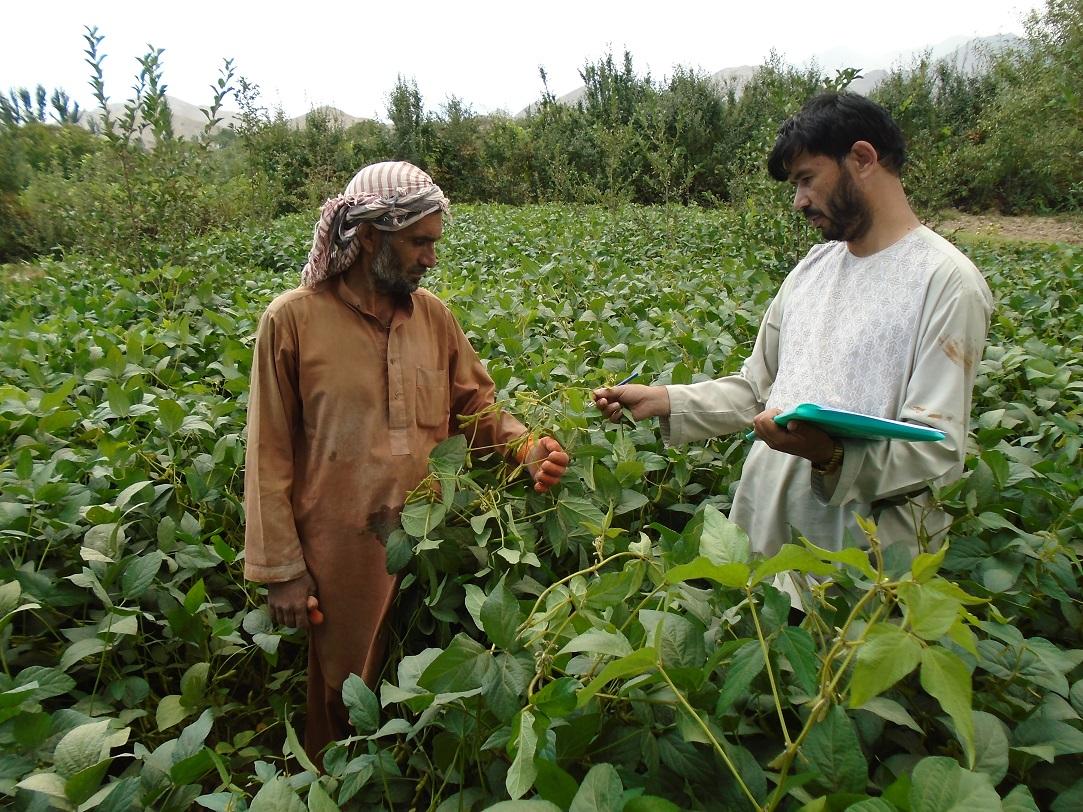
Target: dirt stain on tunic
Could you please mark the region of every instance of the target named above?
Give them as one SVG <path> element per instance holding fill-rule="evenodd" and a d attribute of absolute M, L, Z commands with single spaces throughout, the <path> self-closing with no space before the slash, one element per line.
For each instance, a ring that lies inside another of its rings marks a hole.
<path fill-rule="evenodd" d="M 943 352 L 953 363 L 964 368 L 967 374 L 971 373 L 978 360 L 979 353 L 965 340 L 943 336 L 938 339 L 938 344 Z"/>

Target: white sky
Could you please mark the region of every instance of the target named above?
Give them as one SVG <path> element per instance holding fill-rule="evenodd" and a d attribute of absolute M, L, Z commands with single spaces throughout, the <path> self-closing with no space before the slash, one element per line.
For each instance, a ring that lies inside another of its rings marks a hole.
<path fill-rule="evenodd" d="M 88 108 L 92 106 L 84 54 L 83 25 L 96 25 L 105 37 L 106 90 L 113 102 L 125 100 L 148 42 L 162 49 L 168 93 L 200 106 L 206 106 L 223 57 L 234 57 L 239 72 L 261 86 L 266 107 L 281 106 L 289 116 L 304 114 L 313 106 L 330 104 L 352 115 L 383 118 L 388 94 L 400 73 L 416 80 L 427 110 L 440 107 L 451 94 L 460 97 L 479 112 L 520 110 L 540 97 L 539 65 L 546 67 L 550 89 L 559 96 L 581 86 L 578 69 L 612 49 L 616 57 L 630 49 L 638 72 L 662 78 L 677 64 L 713 72 L 726 67 L 761 64 L 773 48 L 790 64 L 803 65 L 814 57 L 822 67 L 887 68 L 902 55 L 954 38 L 1022 32 L 1025 14 L 1044 5 L 1040 0 L 911 0 L 895 3 L 778 0 L 611 2 L 550 0 L 531 3 L 501 2 L 316 2 L 279 4 L 275 2 L 130 1 L 18 0 L 3 6 L 3 44 L 0 48 L 0 92 L 19 86 L 61 87 Z"/>

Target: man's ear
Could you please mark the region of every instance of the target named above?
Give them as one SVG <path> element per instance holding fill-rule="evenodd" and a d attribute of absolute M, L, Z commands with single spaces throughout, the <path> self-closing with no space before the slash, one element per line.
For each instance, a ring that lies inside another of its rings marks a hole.
<path fill-rule="evenodd" d="M 852 146 L 848 157 L 851 161 L 854 169 L 858 174 L 863 174 L 873 169 L 879 165 L 879 158 L 876 148 L 870 143 L 864 140 L 855 142 Z"/>
<path fill-rule="evenodd" d="M 370 256 L 375 256 L 379 251 L 382 246 L 383 233 L 377 229 L 370 223 L 363 223 L 358 226 L 356 238 L 359 242 L 363 250 Z"/>

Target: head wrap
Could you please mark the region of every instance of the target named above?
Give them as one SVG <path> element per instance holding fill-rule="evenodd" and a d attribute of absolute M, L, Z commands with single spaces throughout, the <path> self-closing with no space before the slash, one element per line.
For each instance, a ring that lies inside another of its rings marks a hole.
<path fill-rule="evenodd" d="M 332 276 L 342 273 L 355 262 L 360 251 L 360 244 L 355 238 L 358 226 L 368 222 L 381 231 L 399 231 L 435 211 L 449 212 L 449 201 L 427 173 L 410 163 L 399 161 L 372 164 L 361 169 L 350 182 L 343 193 L 326 201 L 314 231 L 312 248 L 302 274 L 302 286 L 312 287 Z"/>

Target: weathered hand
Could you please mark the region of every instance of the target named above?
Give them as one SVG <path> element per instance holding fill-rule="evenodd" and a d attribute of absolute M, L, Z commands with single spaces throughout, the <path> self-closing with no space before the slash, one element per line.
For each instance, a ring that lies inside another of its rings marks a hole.
<path fill-rule="evenodd" d="M 628 384 L 619 386 L 601 388 L 594 390 L 593 395 L 596 407 L 612 422 L 619 422 L 622 408 L 628 408 L 635 419 L 668 415 L 670 411 L 670 403 L 668 391 L 665 386 L 649 386 L 637 384 Z"/>
<path fill-rule="evenodd" d="M 268 584 L 268 606 L 272 621 L 280 625 L 303 629 L 309 628 L 309 597 L 316 594 L 316 584 L 308 572 L 290 581 Z"/>
<path fill-rule="evenodd" d="M 537 442 L 529 446 L 523 461 L 535 482 L 534 490 L 540 493 L 548 491 L 550 487 L 557 484 L 565 473 L 570 462 L 570 458 L 555 438 L 549 437 L 543 437 Z"/>
<path fill-rule="evenodd" d="M 815 464 L 823 464 L 829 461 L 834 450 L 835 442 L 830 436 L 812 424 L 799 421 L 790 421 L 785 427 L 775 423 L 773 418 L 782 412 L 776 408 L 762 412 L 753 419 L 755 434 L 772 449 L 808 459 Z"/>

